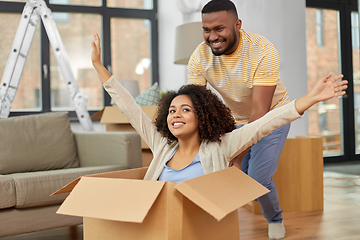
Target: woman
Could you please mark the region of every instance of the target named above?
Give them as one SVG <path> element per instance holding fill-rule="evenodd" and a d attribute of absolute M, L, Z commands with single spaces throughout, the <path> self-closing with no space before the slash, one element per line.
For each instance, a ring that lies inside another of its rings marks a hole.
<path fill-rule="evenodd" d="M 154 157 L 144 178 L 146 180 L 165 180 L 179 182 L 205 174 L 223 169 L 232 165 L 239 167 L 239 162 L 230 162 L 239 154 L 275 129 L 297 119 L 310 107 L 315 103 L 346 94 L 342 90 L 347 88 L 347 81 L 336 82 L 342 75 L 331 78 L 331 74 L 318 81 L 311 92 L 300 98 L 280 108 L 271 111 L 263 117 L 238 129 L 234 130 L 235 126 L 229 111 L 217 97 L 203 87 L 192 85 L 184 86 L 177 92 L 171 92 L 165 95 L 160 101 L 157 118 L 154 123 L 147 117 L 128 92 L 111 75 L 102 64 L 100 58 L 101 53 L 99 36 L 95 33 L 92 45 L 92 62 L 106 90 L 135 129 L 151 149 Z"/>

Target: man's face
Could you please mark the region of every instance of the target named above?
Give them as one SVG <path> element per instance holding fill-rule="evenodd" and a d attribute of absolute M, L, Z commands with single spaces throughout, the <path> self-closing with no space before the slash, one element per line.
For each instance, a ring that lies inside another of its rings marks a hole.
<path fill-rule="evenodd" d="M 239 31 L 241 27 L 241 20 L 237 19 L 235 15 L 231 13 L 225 11 L 216 12 L 208 13 L 202 15 L 203 35 L 206 43 L 211 49 L 214 55 L 219 56 L 223 54 L 227 55 L 233 53 L 237 49 L 239 42 Z"/>

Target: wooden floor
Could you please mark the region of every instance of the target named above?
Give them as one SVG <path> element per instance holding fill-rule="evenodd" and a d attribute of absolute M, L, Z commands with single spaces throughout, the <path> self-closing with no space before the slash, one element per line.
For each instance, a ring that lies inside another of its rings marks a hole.
<path fill-rule="evenodd" d="M 303 240 L 360 240 L 360 176 L 329 172 L 324 172 L 324 211 L 318 212 L 283 213 L 284 220 L 284 224 L 286 228 L 286 240 L 294 239 Z M 240 221 L 240 232 L 241 240 L 257 240 L 268 239 L 267 234 L 267 221 L 260 215 L 256 215 L 251 213 L 245 209 L 239 209 Z M 77 227 L 56 229 L 40 232 L 10 237 L 0 238 L 2 240 L 81 240 L 83 236 L 82 225 Z"/>
<path fill-rule="evenodd" d="M 342 174 L 329 172 L 324 172 L 324 211 L 318 212 L 283 213 L 284 223 L 286 230 L 286 239 L 327 240 L 360 240 L 360 176 Z M 240 209 L 240 234 L 242 240 L 255 240 L 267 239 L 267 222 L 263 219 L 262 215 L 255 215 L 244 209 Z"/>

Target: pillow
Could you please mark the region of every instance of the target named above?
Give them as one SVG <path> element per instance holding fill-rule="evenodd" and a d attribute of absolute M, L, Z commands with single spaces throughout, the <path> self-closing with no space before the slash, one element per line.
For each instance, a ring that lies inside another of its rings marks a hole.
<path fill-rule="evenodd" d="M 139 105 L 157 105 L 161 97 L 160 94 L 160 90 L 158 86 L 158 83 L 156 82 L 148 89 L 141 94 L 136 97 L 135 98 L 136 103 Z"/>
<path fill-rule="evenodd" d="M 68 118 L 67 113 L 57 112 L 16 117 L 12 117 L 5 119 L 0 119 L 0 174 L 4 174 L 24 172 L 40 171 L 75 167 L 79 166 L 75 141 Z"/>

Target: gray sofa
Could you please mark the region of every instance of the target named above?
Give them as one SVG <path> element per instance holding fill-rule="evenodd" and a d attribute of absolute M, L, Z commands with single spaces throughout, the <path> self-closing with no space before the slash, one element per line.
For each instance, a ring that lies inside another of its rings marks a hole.
<path fill-rule="evenodd" d="M 63 194 L 55 196 L 49 196 L 55 191 L 77 178 L 84 175 L 141 167 L 142 162 L 141 153 L 141 143 L 139 135 L 134 132 L 95 132 L 73 133 L 66 113 L 47 113 L 35 115 L 16 117 L 0 120 L 0 237 L 15 235 L 54 228 L 77 225 L 82 223 L 82 218 L 68 216 L 56 214 L 57 210 L 68 194 Z"/>

